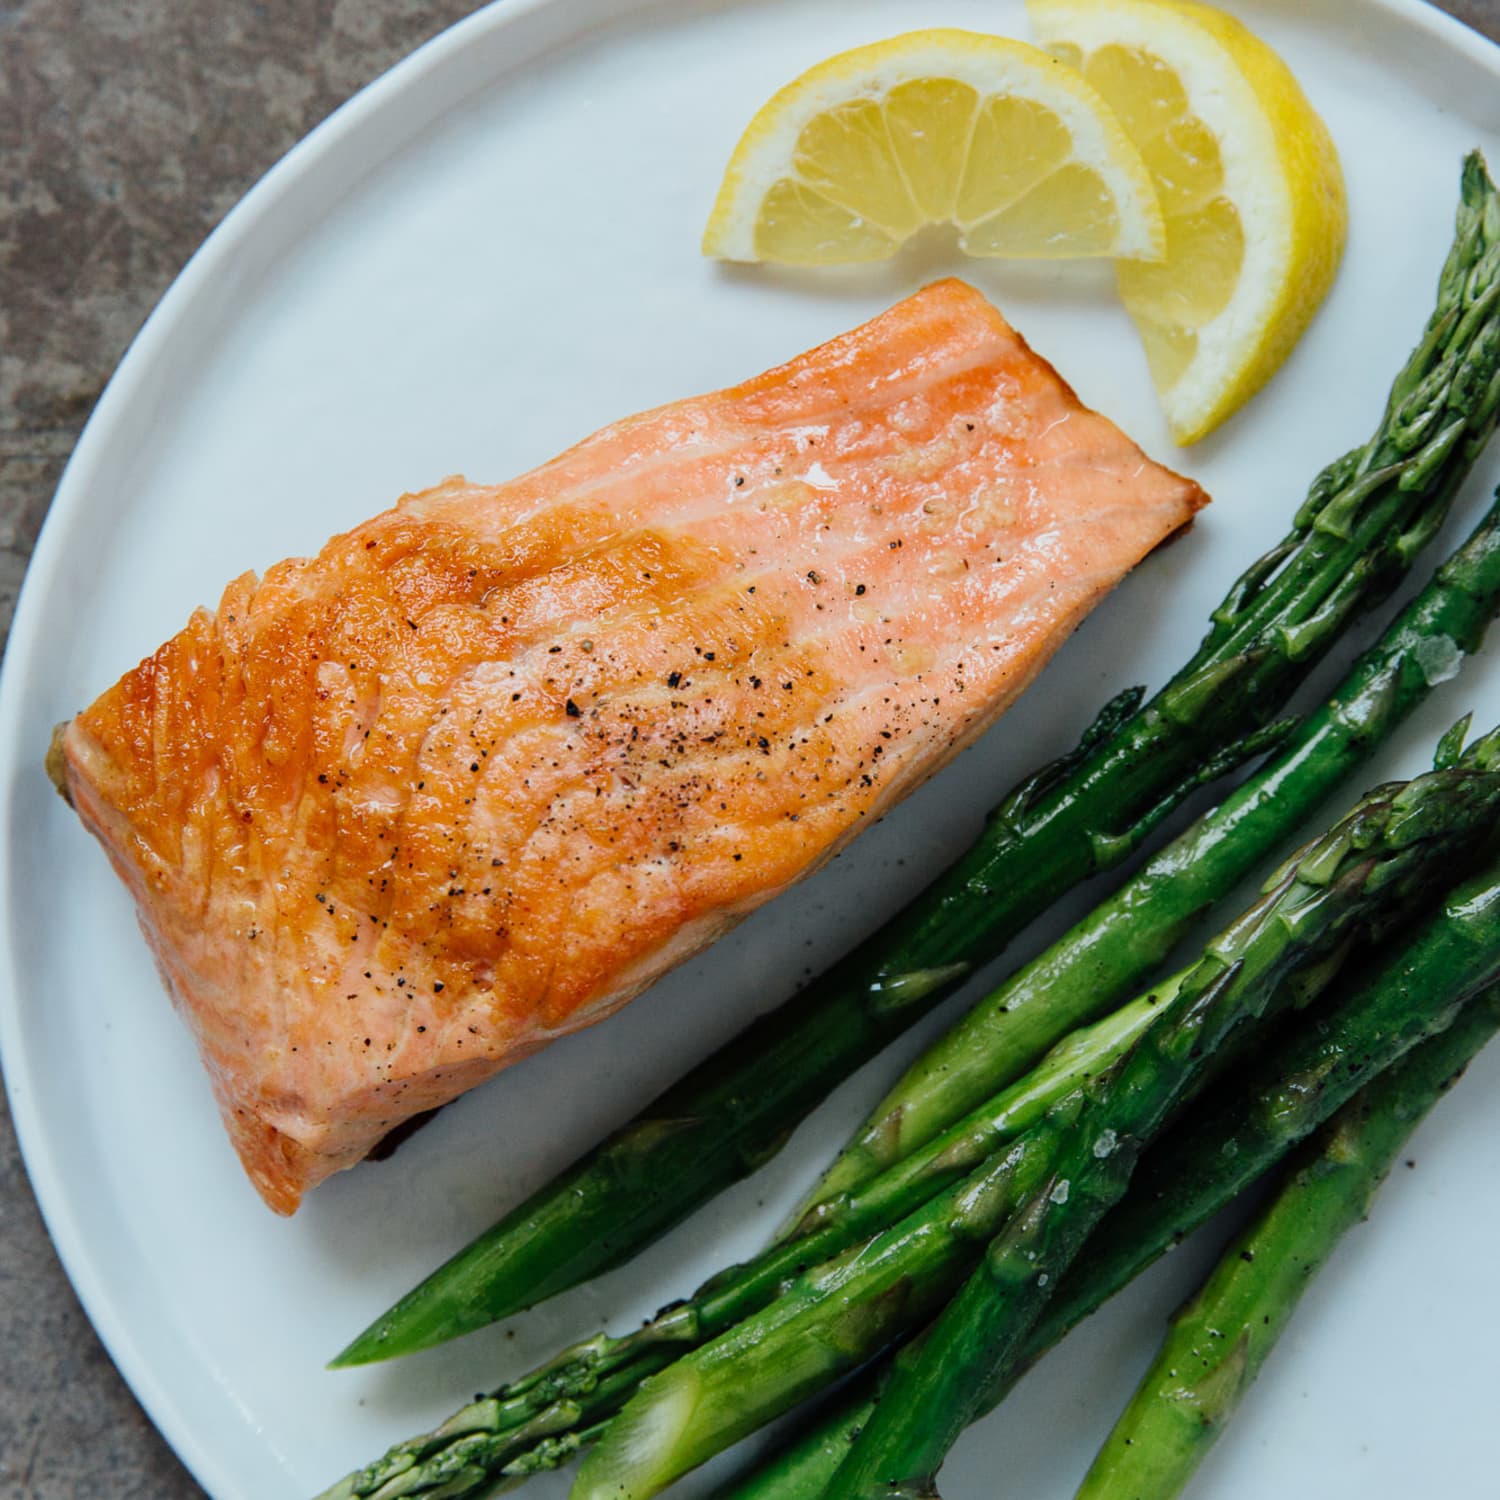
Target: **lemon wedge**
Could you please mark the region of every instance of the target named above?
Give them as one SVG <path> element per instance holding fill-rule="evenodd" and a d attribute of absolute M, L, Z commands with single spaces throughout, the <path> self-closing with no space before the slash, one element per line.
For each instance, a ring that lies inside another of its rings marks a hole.
<path fill-rule="evenodd" d="M 1348 221 L 1343 176 L 1330 135 L 1284 62 L 1238 21 L 1209 6 L 1182 0 L 1028 0 L 1037 37 L 1060 59 L 1076 67 L 1109 103 L 1151 171 L 1166 223 L 1167 255 L 1159 264 L 1120 266 L 1120 294 L 1139 331 L 1174 439 L 1185 445 L 1205 435 L 1252 396 L 1284 362 L 1329 290 L 1343 251 Z"/>
<path fill-rule="evenodd" d="M 751 120 L 728 165 L 702 241 L 705 255 L 734 260 L 824 265 L 884 259 L 926 224 L 952 224 L 971 255 L 1040 258 L 1083 256 L 1160 258 L 1165 244 L 1159 207 L 1141 156 L 1096 94 L 1075 72 L 1032 45 L 952 28 L 917 31 L 836 55 L 812 67 L 772 97 Z"/>

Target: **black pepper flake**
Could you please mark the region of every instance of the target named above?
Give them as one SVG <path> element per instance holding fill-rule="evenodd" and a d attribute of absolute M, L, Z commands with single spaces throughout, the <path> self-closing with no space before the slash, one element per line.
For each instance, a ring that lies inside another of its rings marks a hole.
<path fill-rule="evenodd" d="M 548 654 L 559 654 L 562 650 L 561 645 L 555 645 L 549 648 Z"/>
<path fill-rule="evenodd" d="M 434 993 L 439 993 L 443 991 L 445 987 L 444 982 L 440 981 L 435 981 L 433 985 Z"/>
<path fill-rule="evenodd" d="M 715 653 L 712 651 L 708 651 L 703 653 L 705 661 L 715 661 Z"/>
<path fill-rule="evenodd" d="M 681 674 L 677 671 L 672 671 L 667 678 L 667 685 L 671 688 L 676 688 L 680 685 L 681 679 Z"/>
<path fill-rule="evenodd" d="M 581 717 L 581 709 L 571 697 L 566 700 L 565 711 L 568 717 L 576 718 Z"/>
<path fill-rule="evenodd" d="M 856 596 L 863 596 L 867 591 L 866 585 L 861 583 L 861 584 L 856 585 L 855 592 Z"/>
<path fill-rule="evenodd" d="M 735 477 L 734 483 L 736 487 L 742 487 L 745 483 L 745 476 L 739 475 Z"/>
<path fill-rule="evenodd" d="M 520 692 L 513 692 L 511 700 L 513 702 L 519 701 L 522 695 Z"/>

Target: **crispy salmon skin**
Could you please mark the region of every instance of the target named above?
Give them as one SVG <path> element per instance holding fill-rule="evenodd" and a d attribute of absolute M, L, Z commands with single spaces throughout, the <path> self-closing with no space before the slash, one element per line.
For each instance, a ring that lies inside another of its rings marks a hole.
<path fill-rule="evenodd" d="M 825 859 L 994 721 L 1109 588 L 1207 501 L 1197 486 L 1150 461 L 1110 421 L 1088 410 L 979 293 L 952 279 L 930 286 L 863 326 L 738 387 L 622 420 L 526 476 L 496 487 L 449 479 L 258 579 L 249 573 L 62 729 L 56 758 L 66 793 L 129 887 L 166 983 L 197 1038 L 236 1151 L 267 1203 L 290 1214 L 310 1186 L 361 1159 L 394 1126 L 457 1095 L 562 1034 L 598 1020 Z"/>

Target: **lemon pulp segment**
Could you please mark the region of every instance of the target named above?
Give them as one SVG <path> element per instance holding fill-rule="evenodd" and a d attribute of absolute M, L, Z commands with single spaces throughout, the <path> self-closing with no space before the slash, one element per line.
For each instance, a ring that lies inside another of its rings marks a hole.
<path fill-rule="evenodd" d="M 1081 76 L 1039 49 L 998 37 L 947 29 L 916 32 L 837 55 L 815 66 L 772 97 L 751 121 L 731 158 L 704 236 L 704 253 L 728 259 L 823 265 L 884 258 L 927 224 L 952 224 L 970 254 L 1027 257 L 1097 256 L 1160 257 L 1165 237 L 1149 173 L 1119 124 Z"/>

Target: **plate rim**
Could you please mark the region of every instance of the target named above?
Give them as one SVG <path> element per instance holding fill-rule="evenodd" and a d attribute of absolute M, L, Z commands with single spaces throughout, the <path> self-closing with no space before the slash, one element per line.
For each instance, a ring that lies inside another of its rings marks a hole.
<path fill-rule="evenodd" d="M 199 290 L 207 289 L 293 190 L 315 174 L 338 168 L 338 154 L 353 147 L 410 93 L 454 66 L 477 37 L 522 23 L 533 14 L 570 8 L 570 0 L 494 0 L 430 38 L 348 98 L 276 161 L 229 210 L 184 264 L 138 330 L 111 375 L 65 464 L 24 573 L 0 669 L 0 974 L 0 1073 L 27 1178 L 54 1250 L 92 1327 L 140 1406 L 198 1484 L 213 1497 L 233 1493 L 234 1476 L 198 1434 L 106 1287 L 98 1255 L 77 1222 L 69 1190 L 52 1156 L 44 1120 L 28 1082 L 30 1073 L 21 1036 L 22 980 L 13 933 L 11 857 L 21 756 L 19 704 L 36 655 L 42 610 L 57 584 L 66 531 L 92 490 L 117 428 L 124 424 L 154 365 L 192 318 Z M 1368 7 L 1424 35 L 1500 79 L 1500 45 L 1428 0 L 1363 0 Z M 634 0 L 618 17 L 651 9 L 659 0 Z M 412 137 L 409 131 L 397 132 L 396 149 Z M 563 44 L 578 40 L 574 29 Z"/>

